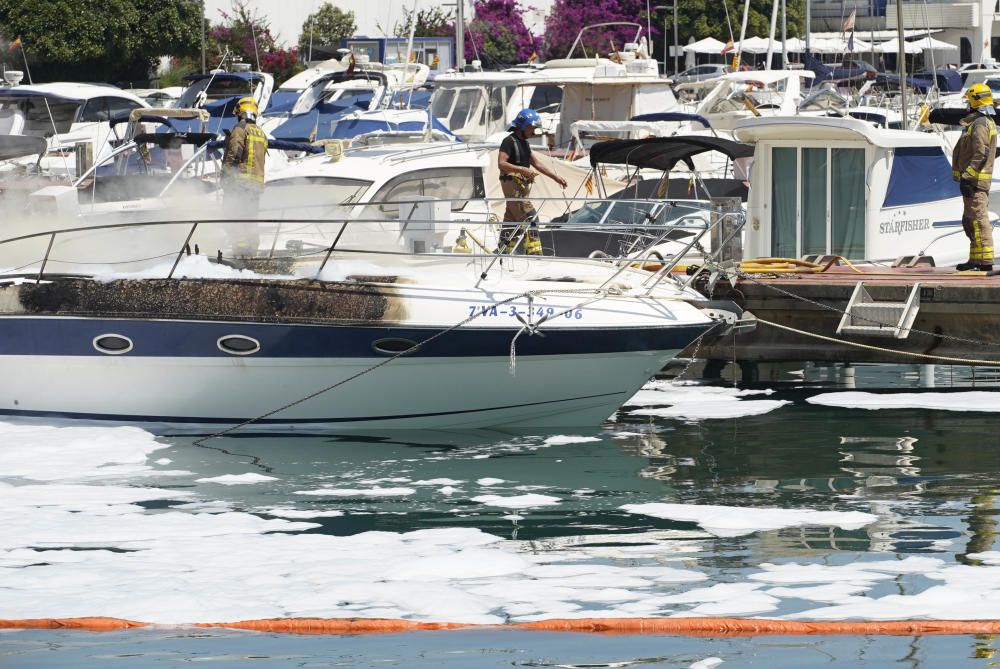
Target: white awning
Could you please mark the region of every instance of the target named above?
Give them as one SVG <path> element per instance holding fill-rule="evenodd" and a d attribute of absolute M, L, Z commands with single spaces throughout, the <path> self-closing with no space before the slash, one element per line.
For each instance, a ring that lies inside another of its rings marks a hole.
<path fill-rule="evenodd" d="M 726 44 L 712 37 L 707 37 L 682 47 L 685 52 L 689 52 L 705 54 L 721 54 Z"/>
<path fill-rule="evenodd" d="M 876 45 L 873 50 L 877 52 L 883 53 L 898 54 L 899 50 L 899 44 L 898 39 L 892 39 Z M 923 48 L 915 42 L 904 42 L 904 49 L 906 54 L 915 54 L 922 53 Z"/>

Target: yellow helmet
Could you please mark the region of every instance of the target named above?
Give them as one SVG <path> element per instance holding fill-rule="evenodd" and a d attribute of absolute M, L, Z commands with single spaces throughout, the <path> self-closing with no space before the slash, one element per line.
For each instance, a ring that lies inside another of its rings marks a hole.
<path fill-rule="evenodd" d="M 244 97 L 238 100 L 234 109 L 234 113 L 236 116 L 240 116 L 248 112 L 252 113 L 255 117 L 258 113 L 258 107 L 256 102 L 253 97 Z"/>
<path fill-rule="evenodd" d="M 969 104 L 970 108 L 974 110 L 987 105 L 992 106 L 993 102 L 992 90 L 985 84 L 981 83 L 977 83 L 970 86 L 965 93 L 965 97 Z"/>

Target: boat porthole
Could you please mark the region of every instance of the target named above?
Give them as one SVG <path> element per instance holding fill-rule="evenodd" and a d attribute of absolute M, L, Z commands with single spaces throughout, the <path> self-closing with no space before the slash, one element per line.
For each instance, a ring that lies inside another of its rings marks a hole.
<path fill-rule="evenodd" d="M 219 350 L 232 355 L 250 355 L 259 351 L 261 347 L 260 342 L 253 338 L 242 335 L 227 335 L 218 339 L 217 344 Z"/>
<path fill-rule="evenodd" d="M 127 337 L 116 334 L 103 334 L 94 338 L 92 343 L 95 349 L 103 353 L 111 355 L 118 355 L 127 353 L 133 349 L 133 341 Z"/>
<path fill-rule="evenodd" d="M 408 339 L 400 338 L 384 338 L 372 342 L 372 348 L 379 353 L 389 355 L 394 355 L 408 351 L 417 346 L 416 342 Z"/>

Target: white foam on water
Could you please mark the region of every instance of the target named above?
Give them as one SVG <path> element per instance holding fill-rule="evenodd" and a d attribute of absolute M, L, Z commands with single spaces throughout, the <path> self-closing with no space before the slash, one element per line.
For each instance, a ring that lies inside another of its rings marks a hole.
<path fill-rule="evenodd" d="M 523 495 L 506 497 L 495 495 L 483 495 L 471 498 L 474 501 L 487 506 L 514 509 L 524 509 L 541 506 L 546 506 L 559 504 L 562 500 L 557 497 L 538 494 L 527 494 Z"/>
<path fill-rule="evenodd" d="M 195 482 L 209 482 L 224 485 L 241 485 L 252 484 L 261 482 L 278 480 L 279 478 L 255 473 L 246 473 L 244 474 L 230 474 L 204 478 L 198 478 Z"/>
<path fill-rule="evenodd" d="M 1000 412 L 1000 392 L 974 391 L 947 393 L 930 392 L 912 393 L 890 393 L 886 394 L 850 391 L 820 394 L 806 399 L 807 403 L 826 406 L 872 410 L 891 409 L 919 409 L 970 412 Z"/>
<path fill-rule="evenodd" d="M 689 669 L 713 669 L 724 662 L 721 658 L 715 657 L 709 657 L 690 664 Z"/>
<path fill-rule="evenodd" d="M 437 478 L 433 479 L 424 480 L 414 481 L 410 485 L 423 486 L 456 486 L 466 482 L 465 481 L 447 478 Z"/>
<path fill-rule="evenodd" d="M 309 490 L 295 491 L 294 494 L 302 495 L 321 496 L 348 497 L 395 497 L 413 495 L 416 491 L 412 488 L 401 487 L 389 488 L 374 487 L 365 489 L 337 488 L 322 488 L 314 490 Z"/>
<path fill-rule="evenodd" d="M 635 406 L 646 407 L 629 411 L 631 415 L 645 415 L 694 421 L 709 419 L 723 419 L 765 414 L 791 402 L 782 400 L 745 400 L 746 397 L 772 394 L 774 390 L 742 390 L 734 388 L 698 385 L 681 381 L 651 381 L 625 403 L 626 407 Z"/>
<path fill-rule="evenodd" d="M 307 519 L 344 515 L 338 508 L 259 507 L 256 513 L 233 509 L 230 503 L 196 495 L 195 491 L 141 486 L 152 475 L 165 474 L 148 463 L 163 446 L 145 431 L 128 428 L 38 428 L 0 424 L 0 592 L 0 618 L 35 618 L 103 615 L 157 623 L 219 622 L 272 617 L 385 617 L 489 624 L 549 618 L 773 614 L 784 600 L 817 602 L 818 607 L 786 617 L 802 619 L 1000 618 L 1000 563 L 1000 551 L 973 554 L 989 566 L 965 566 L 926 556 L 863 560 L 841 565 L 783 563 L 720 575 L 739 582 L 710 583 L 708 574 L 696 568 L 699 556 L 714 550 L 702 532 L 659 530 L 634 539 L 634 545 L 610 547 L 575 540 L 543 542 L 507 540 L 467 526 L 403 532 L 371 531 L 343 537 L 305 531 L 320 527 Z M 868 513 L 682 505 L 626 505 L 630 512 L 696 521 L 709 532 L 731 536 L 798 525 L 828 525 L 853 529 L 875 519 Z M 560 498 L 537 493 L 511 496 L 482 495 L 472 501 L 513 511 L 560 504 Z M 910 593 L 871 597 L 864 594 L 877 584 L 920 573 L 935 585 Z M 408 496 L 415 488 L 375 487 L 367 488 L 326 488 L 299 492 L 316 496 Z M 524 519 L 516 512 L 502 516 L 513 523 Z M 425 485 L 440 485 L 452 479 L 428 479 Z M 480 479 L 479 485 L 505 483 L 498 479 Z M 228 475 L 248 482 L 239 468 Z M 37 453 L 49 468 L 38 466 Z"/>
<path fill-rule="evenodd" d="M 341 510 L 316 510 L 300 509 L 273 508 L 269 509 L 262 509 L 258 512 L 268 515 L 285 518 L 299 518 L 304 519 L 326 517 L 337 517 L 344 516 L 345 512 Z"/>
<path fill-rule="evenodd" d="M 818 511 L 759 507 L 735 507 L 729 506 L 657 503 L 623 505 L 619 508 L 631 513 L 673 520 L 693 522 L 716 536 L 741 536 L 759 531 L 774 530 L 790 527 L 814 525 L 840 527 L 844 529 L 858 529 L 877 520 L 877 515 L 861 512 Z"/>
<path fill-rule="evenodd" d="M 16 448 L 0 448 L 0 476 L 7 478 L 15 477 L 38 481 L 89 481 L 121 479 L 155 475 L 186 474 L 191 472 L 164 472 L 148 465 L 147 460 L 152 453 L 168 446 L 157 442 L 151 434 L 136 427 L 56 427 L 40 425 L 19 425 L 0 422 L 0 444 L 16 445 Z"/>
<path fill-rule="evenodd" d="M 598 437 L 579 436 L 569 435 L 555 435 L 545 439 L 543 443 L 547 445 L 560 445 L 578 443 L 596 442 L 602 440 Z"/>
<path fill-rule="evenodd" d="M 476 483 L 481 486 L 487 487 L 496 485 L 507 482 L 503 479 L 486 477 L 486 478 L 477 479 Z"/>

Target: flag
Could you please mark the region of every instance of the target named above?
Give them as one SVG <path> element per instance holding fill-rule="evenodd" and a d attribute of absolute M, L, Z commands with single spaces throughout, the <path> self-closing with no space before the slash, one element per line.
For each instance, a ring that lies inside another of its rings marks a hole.
<path fill-rule="evenodd" d="M 417 56 L 416 52 L 410 52 L 409 59 L 409 63 L 413 63 L 417 61 Z"/>
<path fill-rule="evenodd" d="M 18 48 L 22 48 L 22 43 L 21 39 L 18 35 L 8 48 L 8 53 L 9 53 Z"/>
<path fill-rule="evenodd" d="M 732 39 L 727 41 L 727 42 L 724 48 L 722 49 L 721 54 L 725 54 L 729 52 L 734 50 L 735 47 Z"/>
<path fill-rule="evenodd" d="M 589 196 L 593 194 L 593 188 L 594 184 L 593 177 L 593 172 L 590 172 L 584 184 L 584 186 Z"/>
<path fill-rule="evenodd" d="M 849 36 L 847 44 L 848 51 L 853 52 L 854 50 L 854 30 L 851 30 L 850 36 Z"/>
<path fill-rule="evenodd" d="M 533 51 L 533 52 L 530 56 L 527 62 L 532 63 L 538 60 L 538 56 L 536 51 Z"/>
<path fill-rule="evenodd" d="M 853 31 L 855 26 L 856 8 L 851 11 L 843 25 L 843 32 Z"/>
<path fill-rule="evenodd" d="M 436 53 L 431 64 L 431 67 L 436 67 L 439 65 L 440 61 L 439 57 Z"/>
<path fill-rule="evenodd" d="M 354 73 L 356 61 L 353 51 L 350 55 L 348 66 L 345 72 L 345 76 L 350 77 Z"/>

